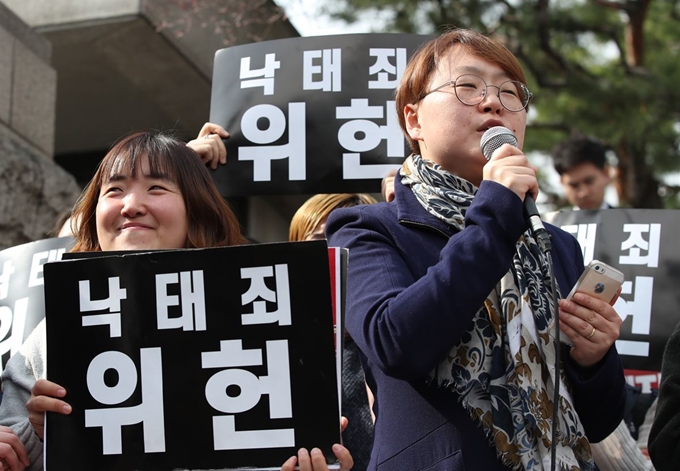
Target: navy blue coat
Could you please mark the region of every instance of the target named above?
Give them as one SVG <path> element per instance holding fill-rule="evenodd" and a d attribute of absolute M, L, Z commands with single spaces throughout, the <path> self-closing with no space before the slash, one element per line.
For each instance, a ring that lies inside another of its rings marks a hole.
<path fill-rule="evenodd" d="M 506 470 L 480 428 L 459 403 L 455 395 L 428 384 L 425 378 L 457 342 L 493 287 L 510 268 L 516 241 L 527 228 L 521 200 L 512 191 L 494 182 L 484 181 L 467 213 L 465 230 L 458 232 L 425 211 L 408 187 L 395 183 L 396 198 L 393 202 L 335 210 L 329 218 L 326 229 L 329 245 L 349 248 L 347 292 L 346 328 L 361 350 L 367 382 L 375 396 L 375 435 L 369 470 L 392 471 L 477 471 Z M 586 370 L 577 366 L 563 349 L 574 402 L 589 440 L 599 442 L 615 429 L 622 419 L 625 396 L 622 366 L 613 346 L 600 363 Z M 556 277 L 562 293 L 568 293 L 584 268 L 581 251 L 574 237 L 553 226 L 549 226 L 553 247 L 552 254 Z"/>

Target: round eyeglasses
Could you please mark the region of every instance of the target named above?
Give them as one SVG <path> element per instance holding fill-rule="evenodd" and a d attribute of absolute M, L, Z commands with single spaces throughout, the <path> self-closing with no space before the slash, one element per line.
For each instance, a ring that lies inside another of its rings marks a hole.
<path fill-rule="evenodd" d="M 426 93 L 421 99 L 432 93 L 450 86 L 454 89 L 455 94 L 460 102 L 466 105 L 473 106 L 482 102 L 487 95 L 488 87 L 493 87 L 498 89 L 497 95 L 502 106 L 507 110 L 513 112 L 518 112 L 526 109 L 533 95 L 525 84 L 518 81 L 509 80 L 502 83 L 498 86 L 494 85 L 488 85 L 481 77 L 471 74 L 465 74 L 452 81 L 447 82 Z"/>

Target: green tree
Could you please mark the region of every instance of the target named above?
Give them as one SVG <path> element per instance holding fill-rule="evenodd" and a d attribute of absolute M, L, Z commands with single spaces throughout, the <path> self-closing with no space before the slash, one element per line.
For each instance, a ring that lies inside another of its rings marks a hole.
<path fill-rule="evenodd" d="M 325 5 L 325 12 L 349 22 L 356 21 L 362 13 L 371 12 L 387 19 L 384 30 L 432 35 L 449 26 L 471 28 L 501 40 L 520 58 L 529 74 L 530 85 L 536 96 L 532 106 L 525 150 L 549 151 L 555 143 L 573 133 L 582 133 L 598 138 L 609 145 L 618 155 L 617 187 L 621 204 L 638 208 L 679 207 L 678 189 L 662 184 L 660 178 L 664 173 L 680 171 L 680 0 L 336 0 Z"/>

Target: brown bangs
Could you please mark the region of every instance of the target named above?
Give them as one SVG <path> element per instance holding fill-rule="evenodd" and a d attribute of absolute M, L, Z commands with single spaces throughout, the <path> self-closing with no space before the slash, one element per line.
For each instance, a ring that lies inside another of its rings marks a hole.
<path fill-rule="evenodd" d="M 146 159 L 148 166 L 148 176 L 152 178 L 158 178 L 177 183 L 179 179 L 178 171 L 171 156 L 175 146 L 173 140 L 167 136 L 161 135 L 152 140 L 148 134 L 141 134 L 131 136 L 115 145 L 109 158 L 102 162 L 101 175 L 103 184 L 122 176 L 136 178 L 138 170 Z"/>

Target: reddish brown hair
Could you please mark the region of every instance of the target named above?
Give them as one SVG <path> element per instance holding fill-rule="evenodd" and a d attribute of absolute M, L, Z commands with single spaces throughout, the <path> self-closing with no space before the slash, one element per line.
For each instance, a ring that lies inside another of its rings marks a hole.
<path fill-rule="evenodd" d="M 208 170 L 195 152 L 184 143 L 164 133 L 154 131 L 132 133 L 118 141 L 101 161 L 94 176 L 83 191 L 73 210 L 72 220 L 80 222 L 74 234 L 76 241 L 73 252 L 82 252 L 101 251 L 97 235 L 96 220 L 95 215 L 101 189 L 111 175 L 128 173 L 134 178 L 143 159 L 147 159 L 151 174 L 165 175 L 179 187 L 187 212 L 188 230 L 185 248 L 211 247 L 236 245 L 248 242 L 243 236 L 237 219 L 226 201 L 222 198 L 213 181 Z"/>
<path fill-rule="evenodd" d="M 418 103 L 429 92 L 430 81 L 444 55 L 457 44 L 461 44 L 470 54 L 500 66 L 503 71 L 507 73 L 511 80 L 516 80 L 526 84 L 526 78 L 521 65 L 516 57 L 502 44 L 486 36 L 471 30 L 461 29 L 452 29 L 424 44 L 411 58 L 402 77 L 399 87 L 397 88 L 395 100 L 399 122 L 413 153 L 420 154 L 419 143 L 411 139 L 406 129 L 404 111 L 406 105 Z"/>

